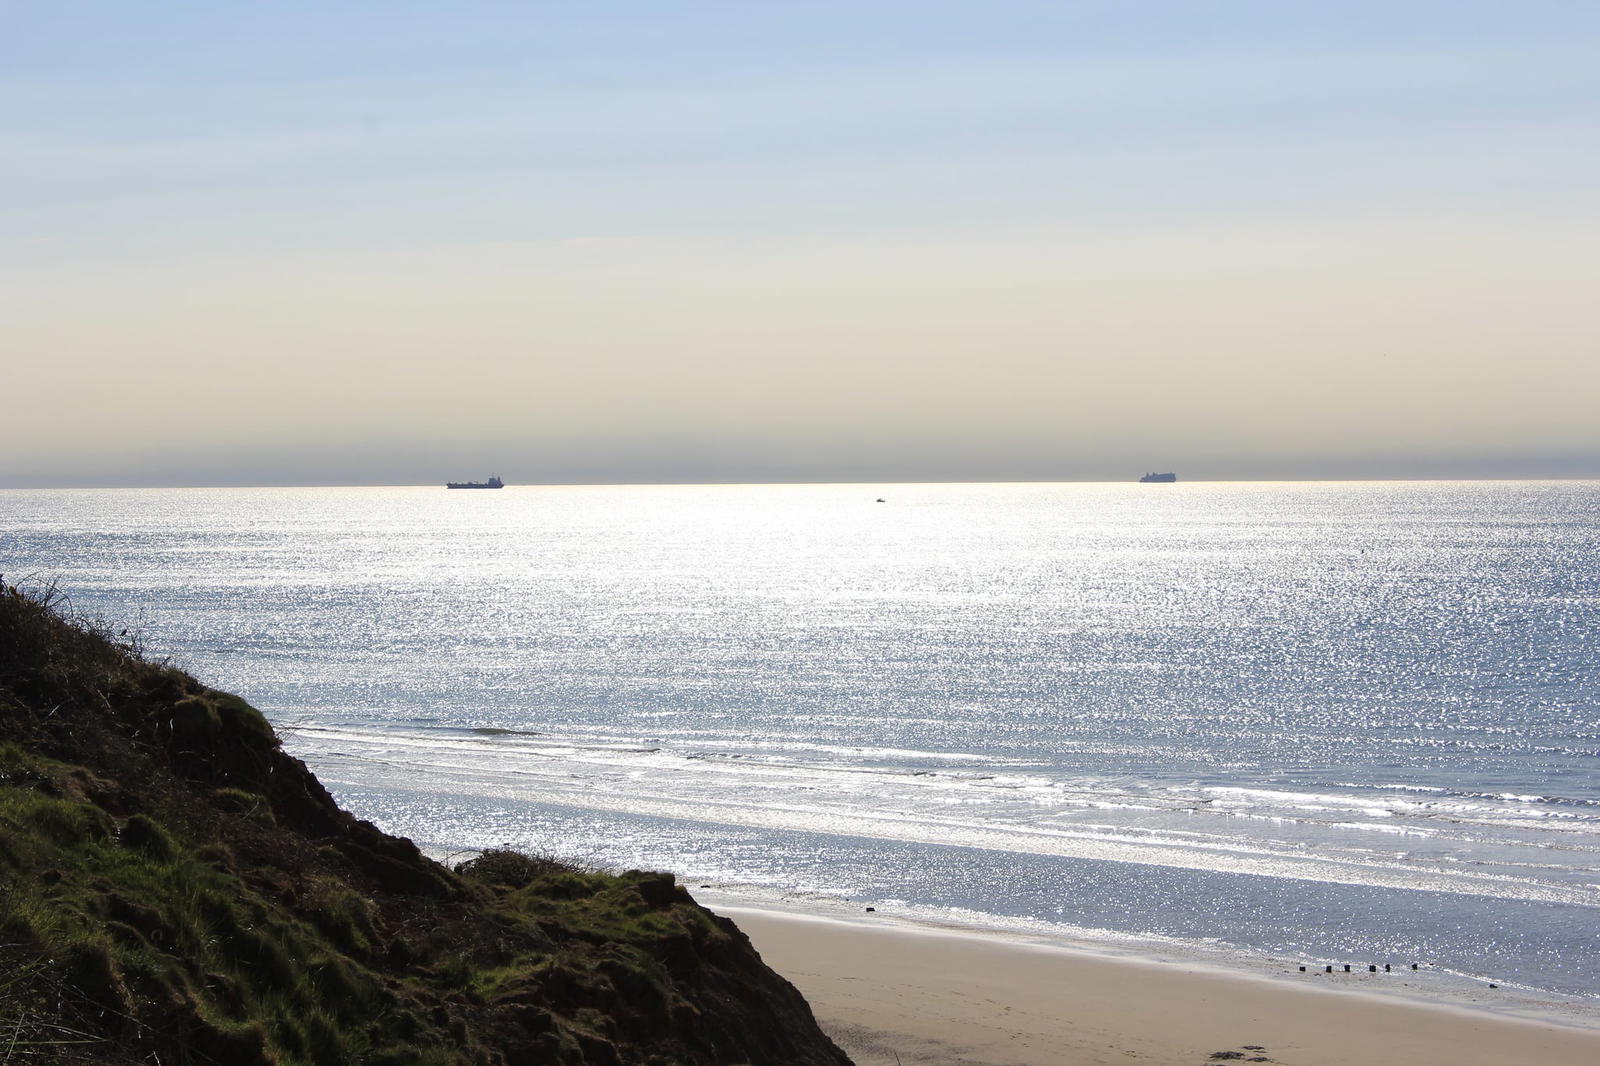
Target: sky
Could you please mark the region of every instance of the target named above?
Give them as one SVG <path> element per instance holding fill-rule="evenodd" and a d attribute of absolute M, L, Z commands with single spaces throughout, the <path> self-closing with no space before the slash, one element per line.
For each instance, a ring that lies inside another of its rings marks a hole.
<path fill-rule="evenodd" d="M 426 3 L 8 2 L 0 6 L 0 485 L 422 484 L 498 473 L 510 482 L 1122 480 L 1169 468 L 1184 478 L 1600 477 L 1600 4 L 1585 2 L 974 2 Z"/>

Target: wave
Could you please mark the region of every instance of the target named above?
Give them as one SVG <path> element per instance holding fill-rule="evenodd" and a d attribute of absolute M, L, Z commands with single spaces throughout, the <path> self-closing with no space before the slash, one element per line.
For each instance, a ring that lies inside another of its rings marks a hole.
<path fill-rule="evenodd" d="M 374 730 L 303 724 L 292 734 L 296 753 L 343 781 L 423 792 L 486 797 L 762 829 L 787 830 L 1391 888 L 1600 906 L 1600 885 L 1583 882 L 1593 864 L 1577 858 L 1600 847 L 1600 819 L 1576 814 L 1566 822 L 1522 817 L 1530 803 L 1520 797 L 1492 802 L 1479 793 L 1431 792 L 1425 800 L 1391 790 L 1371 794 L 1171 783 L 1130 778 L 1065 778 L 993 765 L 931 769 L 914 763 L 928 753 L 907 749 L 741 742 L 738 750 L 681 749 L 616 733 L 459 728 Z"/>

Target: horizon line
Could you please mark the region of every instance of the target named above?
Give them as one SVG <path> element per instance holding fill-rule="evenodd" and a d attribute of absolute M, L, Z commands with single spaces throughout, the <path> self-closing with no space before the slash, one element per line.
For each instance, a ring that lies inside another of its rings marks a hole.
<path fill-rule="evenodd" d="M 992 478 L 838 479 L 820 478 L 696 480 L 552 480 L 521 482 L 505 481 L 504 488 L 631 487 L 754 487 L 796 485 L 998 485 L 1141 484 L 1139 477 L 1127 478 L 1075 478 L 1053 479 L 1025 478 Z M 445 482 L 402 482 L 398 481 L 342 482 L 281 482 L 9 484 L 0 483 L 0 491 L 68 491 L 262 489 L 355 489 L 378 488 L 448 489 Z M 1175 484 L 1245 484 L 1454 482 L 1465 483 L 1515 482 L 1523 483 L 1600 481 L 1600 473 L 1529 476 L 1449 476 L 1433 475 L 1180 478 Z"/>

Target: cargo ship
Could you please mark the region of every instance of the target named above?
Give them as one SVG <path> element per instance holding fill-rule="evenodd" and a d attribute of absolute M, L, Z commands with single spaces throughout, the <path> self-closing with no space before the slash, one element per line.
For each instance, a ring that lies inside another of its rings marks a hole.
<path fill-rule="evenodd" d="M 486 482 L 450 482 L 445 486 L 449 489 L 499 489 L 504 487 L 503 481 L 497 476 L 492 475 Z"/>
<path fill-rule="evenodd" d="M 1177 480 L 1175 473 L 1168 472 L 1166 473 L 1146 473 L 1139 480 L 1140 483 L 1175 483 Z"/>

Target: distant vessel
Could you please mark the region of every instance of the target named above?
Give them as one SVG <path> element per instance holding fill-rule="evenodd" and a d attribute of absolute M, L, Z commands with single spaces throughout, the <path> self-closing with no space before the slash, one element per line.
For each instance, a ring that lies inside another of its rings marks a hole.
<path fill-rule="evenodd" d="M 498 476 L 492 476 L 485 482 L 451 482 L 446 484 L 448 489 L 499 489 L 505 486 L 503 482 Z"/>
<path fill-rule="evenodd" d="M 1175 473 L 1168 472 L 1166 473 L 1146 473 L 1139 479 L 1140 483 L 1175 483 L 1177 480 Z"/>

